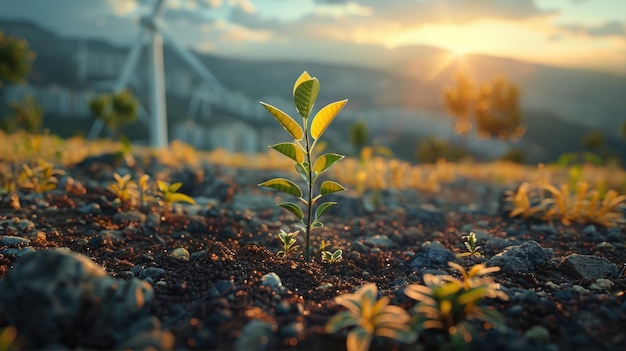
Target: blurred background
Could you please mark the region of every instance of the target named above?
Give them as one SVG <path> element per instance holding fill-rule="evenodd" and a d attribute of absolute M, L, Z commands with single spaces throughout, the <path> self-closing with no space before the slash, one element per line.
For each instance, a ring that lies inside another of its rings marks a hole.
<path fill-rule="evenodd" d="M 468 156 L 481 161 L 504 159 L 527 163 L 554 162 L 566 156 L 584 158 L 597 163 L 626 161 L 626 2 L 619 0 L 298 0 L 55 0 L 0 0 L 0 127 L 9 133 L 21 128 L 38 134 L 45 130 L 65 137 L 114 138 L 128 137 L 133 143 L 150 143 L 157 113 L 166 116 L 166 140 L 178 139 L 200 149 L 250 153 L 265 151 L 268 146 L 288 139 L 258 101 L 267 102 L 296 117 L 291 96 L 294 80 L 305 70 L 322 82 L 317 109 L 330 102 L 347 98 L 349 103 L 323 137 L 337 152 L 356 156 L 365 148 L 413 162 L 434 162 L 441 156 L 453 162 Z M 163 78 L 165 99 L 151 100 L 159 80 Z M 162 39 L 163 68 L 158 66 Z"/>

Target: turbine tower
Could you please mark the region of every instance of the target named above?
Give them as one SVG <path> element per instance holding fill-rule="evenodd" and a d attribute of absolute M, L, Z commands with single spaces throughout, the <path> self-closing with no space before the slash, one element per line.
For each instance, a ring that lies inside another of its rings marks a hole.
<path fill-rule="evenodd" d="M 217 94 L 222 94 L 226 92 L 223 86 L 207 68 L 190 52 L 185 48 L 179 45 L 176 41 L 159 23 L 158 18 L 164 7 L 164 0 L 156 0 L 155 4 L 150 15 L 142 18 L 140 22 L 140 32 L 137 40 L 129 53 L 125 64 L 112 89 L 115 93 L 121 91 L 127 87 L 146 43 L 145 38 L 149 37 L 149 61 L 148 67 L 149 91 L 149 119 L 141 119 L 150 127 L 150 146 L 157 148 L 167 147 L 168 139 L 166 108 L 165 81 L 163 55 L 163 40 L 173 47 L 175 51 L 196 73 L 205 83 L 212 87 Z M 101 119 L 96 119 L 88 135 L 89 140 L 98 136 L 105 124 Z"/>

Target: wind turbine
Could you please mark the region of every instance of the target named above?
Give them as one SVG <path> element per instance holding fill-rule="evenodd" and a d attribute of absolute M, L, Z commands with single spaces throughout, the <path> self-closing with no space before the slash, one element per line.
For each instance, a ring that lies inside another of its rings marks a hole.
<path fill-rule="evenodd" d="M 167 147 L 168 142 L 166 107 L 165 80 L 163 57 L 163 39 L 167 40 L 168 44 L 172 46 L 177 54 L 192 68 L 205 83 L 213 87 L 216 93 L 226 93 L 225 89 L 215 77 L 194 55 L 185 48 L 179 45 L 175 39 L 159 24 L 158 18 L 164 7 L 164 0 L 156 0 L 155 4 L 150 15 L 142 18 L 140 22 L 141 27 L 138 38 L 128 55 L 126 62 L 118 78 L 113 87 L 113 92 L 118 92 L 127 87 L 146 43 L 145 38 L 149 37 L 149 62 L 148 66 L 149 92 L 149 110 L 150 118 L 142 120 L 150 126 L 150 146 L 157 148 Z M 95 138 L 102 130 L 104 123 L 101 119 L 96 119 L 88 135 L 89 140 Z"/>

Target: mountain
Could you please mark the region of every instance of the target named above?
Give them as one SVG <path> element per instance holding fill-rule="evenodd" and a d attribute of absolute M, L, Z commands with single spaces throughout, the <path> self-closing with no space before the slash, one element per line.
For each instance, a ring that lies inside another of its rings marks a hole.
<path fill-rule="evenodd" d="M 304 70 L 319 78 L 322 85 L 318 105 L 347 97 L 350 101 L 345 121 L 362 119 L 371 126 L 370 131 L 377 139 L 392 140 L 395 135 L 406 134 L 405 140 L 433 133 L 443 135 L 450 123 L 444 110 L 441 95 L 442 87 L 451 84 L 454 73 L 461 69 L 478 82 L 486 82 L 498 73 L 519 86 L 527 131 L 524 138 L 514 146 L 525 149 L 529 162 L 545 162 L 556 159 L 561 153 L 580 149 L 580 138 L 591 129 L 601 130 L 605 135 L 607 147 L 618 151 L 626 158 L 626 146 L 618 134 L 619 124 L 626 120 L 626 78 L 588 70 L 559 68 L 502 58 L 479 55 L 467 55 L 462 58 L 453 58 L 447 51 L 425 46 L 413 46 L 373 52 L 377 60 L 369 67 L 355 59 L 355 64 L 295 61 L 263 61 L 252 58 L 221 57 L 195 53 L 226 88 L 255 100 L 275 101 L 286 97 L 290 93 L 294 79 Z M 84 87 L 76 81 L 76 65 L 74 59 L 80 42 L 72 38 L 64 38 L 30 23 L 16 22 L 0 22 L 0 30 L 24 37 L 38 56 L 29 79 L 34 84 L 56 84 L 77 89 Z M 187 72 L 191 76 L 196 76 L 167 44 L 164 52 L 166 71 Z M 124 57 L 128 49 L 97 40 L 89 40 L 89 48 L 105 55 L 113 54 Z M 391 146 L 404 149 L 396 154 L 410 155 L 415 145 L 403 143 Z M 506 145 L 493 149 L 493 145 L 477 143 L 477 148 L 498 150 L 506 149 Z M 182 109 L 186 103 L 167 104 Z"/>

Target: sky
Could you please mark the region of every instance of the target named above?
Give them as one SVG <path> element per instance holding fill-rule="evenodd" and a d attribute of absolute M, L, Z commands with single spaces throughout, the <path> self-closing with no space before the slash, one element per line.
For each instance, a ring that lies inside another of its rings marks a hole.
<path fill-rule="evenodd" d="M 380 55 L 391 55 L 406 47 L 424 45 L 449 50 L 452 55 L 483 54 L 563 67 L 578 67 L 604 71 L 626 76 L 626 0 L 165 0 L 166 6 L 159 20 L 162 26 L 183 45 L 205 52 L 226 56 L 254 59 L 306 59 L 324 61 L 367 63 L 369 53 L 376 52 Z M 136 42 L 139 18 L 150 13 L 155 0 L 0 0 L 0 20 L 29 20 L 69 37 L 97 37 L 121 44 Z"/>

